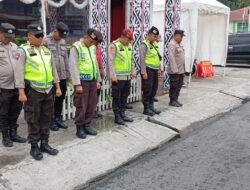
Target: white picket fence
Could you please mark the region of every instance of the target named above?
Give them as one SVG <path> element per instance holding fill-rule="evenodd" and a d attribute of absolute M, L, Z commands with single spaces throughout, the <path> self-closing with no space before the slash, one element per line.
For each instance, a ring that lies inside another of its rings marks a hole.
<path fill-rule="evenodd" d="M 111 86 L 110 82 L 108 81 L 104 81 L 102 87 L 101 92 L 98 103 L 97 108 L 100 111 L 110 109 L 112 105 Z M 68 85 L 66 95 L 63 105 L 63 107 L 62 116 L 63 120 L 74 118 L 75 114 L 75 108 L 73 105 L 73 87 Z M 128 102 L 130 103 L 138 101 L 142 100 L 141 99 L 141 78 L 139 75 L 137 78 L 131 81 L 131 84 L 130 95 L 128 98 Z"/>

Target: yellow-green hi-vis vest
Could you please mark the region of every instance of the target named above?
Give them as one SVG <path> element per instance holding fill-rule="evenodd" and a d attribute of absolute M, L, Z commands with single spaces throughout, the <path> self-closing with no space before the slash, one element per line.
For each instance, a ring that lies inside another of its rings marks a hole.
<path fill-rule="evenodd" d="M 132 47 L 130 43 L 128 46 L 123 45 L 120 41 L 117 40 L 111 43 L 114 44 L 116 48 L 116 54 L 114 60 L 115 72 L 117 76 L 127 76 L 131 74 L 131 69 L 132 61 L 131 63 L 132 55 Z"/>
<path fill-rule="evenodd" d="M 145 59 L 145 65 L 150 68 L 155 69 L 157 69 L 157 71 L 160 67 L 160 61 L 158 53 L 158 47 L 157 47 L 152 44 L 147 40 L 145 40 L 141 43 L 144 43 L 146 45 L 147 49 Z"/>
<path fill-rule="evenodd" d="M 96 54 L 96 47 L 93 45 L 89 47 L 85 46 L 82 42 L 78 41 L 73 44 L 73 46 L 77 49 L 78 55 L 78 67 L 80 75 L 80 80 L 96 80 L 98 72 Z"/>
<path fill-rule="evenodd" d="M 33 47 L 28 44 L 22 44 L 21 47 L 25 52 L 26 56 L 26 59 L 24 71 L 24 79 L 29 81 L 31 86 L 31 87 L 45 89 L 51 88 L 53 85 L 53 72 L 51 60 L 51 54 L 50 50 L 46 47 L 41 45 L 40 49 Z"/>

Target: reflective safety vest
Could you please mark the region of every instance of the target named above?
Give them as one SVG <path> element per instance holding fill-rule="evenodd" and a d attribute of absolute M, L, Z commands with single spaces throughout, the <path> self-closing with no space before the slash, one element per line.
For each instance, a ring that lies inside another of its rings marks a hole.
<path fill-rule="evenodd" d="M 147 49 L 145 59 L 145 65 L 150 68 L 155 69 L 157 69 L 157 71 L 160 67 L 160 59 L 158 53 L 158 46 L 155 46 L 148 41 L 149 40 L 145 40 L 141 43 L 144 43 L 146 45 Z"/>
<path fill-rule="evenodd" d="M 123 45 L 120 41 L 117 40 L 111 43 L 114 44 L 116 48 L 116 54 L 114 60 L 115 72 L 117 76 L 126 76 L 131 74 L 131 69 L 132 61 L 131 63 L 132 55 L 132 47 L 130 43 L 128 46 Z"/>
<path fill-rule="evenodd" d="M 29 81 L 31 86 L 31 87 L 45 89 L 51 88 L 53 85 L 53 72 L 51 60 L 51 56 L 52 56 L 50 51 L 47 47 L 43 46 L 39 48 L 33 47 L 31 45 L 27 44 L 22 44 L 20 47 L 24 50 L 26 55 L 26 59 L 24 71 L 24 79 Z"/>
<path fill-rule="evenodd" d="M 73 46 L 77 49 L 78 55 L 78 67 L 80 75 L 80 80 L 96 80 L 98 72 L 96 54 L 96 47 L 93 45 L 89 47 L 85 46 L 81 41 L 78 41 L 73 44 Z"/>

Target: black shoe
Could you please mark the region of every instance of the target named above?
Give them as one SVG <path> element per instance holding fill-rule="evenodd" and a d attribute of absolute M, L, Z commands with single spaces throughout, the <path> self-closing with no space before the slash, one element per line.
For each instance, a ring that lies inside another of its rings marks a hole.
<path fill-rule="evenodd" d="M 98 118 L 99 117 L 103 117 L 103 114 L 101 112 L 97 111 Z"/>
<path fill-rule="evenodd" d="M 134 120 L 133 119 L 128 117 L 125 115 L 125 111 L 121 111 L 120 114 L 123 121 L 128 122 L 133 122 Z"/>
<path fill-rule="evenodd" d="M 97 135 L 97 131 L 95 130 L 91 127 L 90 126 L 89 124 L 84 124 L 83 129 L 86 134 L 96 136 Z"/>
<path fill-rule="evenodd" d="M 76 128 L 77 130 L 76 135 L 78 138 L 85 139 L 86 137 L 85 131 L 83 129 L 83 125 L 77 125 Z"/>
<path fill-rule="evenodd" d="M 125 125 L 125 123 L 123 119 L 122 119 L 120 114 L 119 111 L 115 111 L 117 112 L 114 112 L 115 118 L 114 122 L 119 125 Z"/>
<path fill-rule="evenodd" d="M 21 143 L 25 143 L 27 141 L 26 138 L 24 138 L 18 135 L 17 133 L 17 129 L 10 129 L 10 139 L 14 142 Z"/>
<path fill-rule="evenodd" d="M 59 131 L 59 128 L 55 120 L 53 118 L 50 124 L 50 127 L 49 127 L 51 131 Z"/>
<path fill-rule="evenodd" d="M 155 97 L 153 101 L 155 102 L 157 102 L 160 101 L 156 98 Z"/>
<path fill-rule="evenodd" d="M 61 117 L 55 117 L 55 121 L 57 125 L 58 128 L 66 129 L 69 127 L 63 123 Z"/>
<path fill-rule="evenodd" d="M 31 148 L 30 155 L 36 160 L 41 160 L 43 157 L 43 155 L 40 150 L 37 143 L 33 143 L 35 144 L 31 144 Z"/>
<path fill-rule="evenodd" d="M 6 147 L 13 147 L 13 143 L 10 137 L 9 130 L 4 130 L 6 131 L 2 131 L 2 144 Z"/>
<path fill-rule="evenodd" d="M 48 144 L 48 140 L 46 139 L 42 139 L 41 142 L 40 148 L 41 152 L 44 152 L 49 154 L 50 155 L 57 155 L 58 154 L 58 150 L 53 148 Z"/>
<path fill-rule="evenodd" d="M 101 112 L 97 111 L 95 111 L 93 117 L 94 118 L 99 118 L 103 116 L 103 114 Z"/>
<path fill-rule="evenodd" d="M 144 103 L 144 109 L 143 114 L 150 116 L 154 116 L 155 115 L 155 111 L 154 113 L 150 108 L 150 106 L 148 102 L 146 103 Z"/>
<path fill-rule="evenodd" d="M 182 107 L 175 101 L 170 101 L 169 105 L 175 107 Z"/>
<path fill-rule="evenodd" d="M 125 108 L 128 109 L 132 109 L 134 108 L 130 105 L 126 104 Z"/>
<path fill-rule="evenodd" d="M 160 114 L 162 112 L 154 108 L 154 103 L 153 102 L 149 104 L 149 107 L 152 111 L 153 112 L 156 114 Z"/>
<path fill-rule="evenodd" d="M 184 105 L 177 100 L 176 101 L 178 105 L 179 103 L 180 107 L 181 107 Z"/>

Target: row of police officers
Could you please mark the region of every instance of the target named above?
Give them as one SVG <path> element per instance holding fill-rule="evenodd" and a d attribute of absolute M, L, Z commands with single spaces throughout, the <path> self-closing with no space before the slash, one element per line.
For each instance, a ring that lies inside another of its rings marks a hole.
<path fill-rule="evenodd" d="M 43 152 L 53 155 L 58 154 L 58 150 L 49 146 L 49 135 L 50 130 L 57 131 L 61 128 L 65 129 L 68 127 L 62 121 L 61 117 L 63 100 L 64 100 L 67 88 L 67 81 L 71 80 L 74 87 L 74 105 L 76 109 L 75 117 L 74 121 L 76 126 L 76 137 L 83 139 L 88 135 L 97 135 L 97 132 L 91 126 L 91 122 L 96 108 L 98 96 L 97 90 L 101 88 L 102 72 L 100 73 L 100 64 L 97 52 L 98 48 L 98 44 L 102 42 L 102 35 L 99 31 L 92 29 L 88 29 L 81 39 L 73 44 L 68 57 L 65 38 L 69 30 L 68 26 L 64 22 L 60 22 L 52 29 L 51 34 L 44 38 L 43 27 L 38 24 L 30 24 L 27 28 L 27 42 L 18 47 L 11 41 L 15 34 L 15 27 L 8 23 L 1 23 L 0 30 L 0 127 L 3 137 L 2 142 L 4 146 L 9 147 L 13 146 L 13 142 L 25 143 L 27 139 L 20 137 L 17 133 L 17 120 L 24 102 L 24 111 L 25 117 L 28 127 L 28 141 L 31 145 L 30 155 L 35 159 L 40 161 L 43 157 Z M 132 50 L 131 41 L 133 37 L 133 32 L 129 29 L 124 29 L 119 38 L 111 43 L 109 47 L 108 64 L 108 69 L 109 77 L 112 83 L 112 93 L 113 101 L 112 106 L 115 117 L 115 123 L 123 126 L 127 122 L 133 122 L 133 119 L 125 115 L 127 99 L 130 93 L 131 79 L 135 78 L 137 74 L 132 60 Z M 147 38 L 140 46 L 139 50 L 141 66 L 142 85 L 143 101 L 144 109 L 143 113 L 150 116 L 161 113 L 154 106 L 154 99 L 158 86 L 158 77 L 160 73 L 160 57 L 157 43 L 159 31 L 156 27 L 152 27 L 148 32 Z M 174 66 L 173 74 L 170 78 L 173 86 L 170 90 L 170 105 L 179 107 L 182 104 L 178 102 L 179 91 L 183 78 L 183 72 L 178 65 L 172 66 L 179 63 L 185 51 L 180 52 L 181 47 L 179 42 L 174 37 L 174 41 L 170 47 L 175 56 L 171 59 L 170 70 Z M 183 31 L 177 31 L 175 36 L 183 36 Z M 179 56 L 178 60 L 174 59 Z"/>

